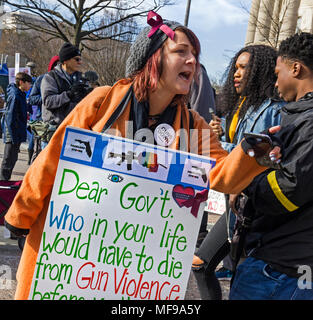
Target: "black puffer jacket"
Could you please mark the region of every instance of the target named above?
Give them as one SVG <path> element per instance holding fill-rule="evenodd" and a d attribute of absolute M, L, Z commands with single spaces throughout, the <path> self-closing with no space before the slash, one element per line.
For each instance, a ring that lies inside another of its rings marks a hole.
<path fill-rule="evenodd" d="M 283 142 L 284 151 L 283 164 L 284 170 L 269 170 L 257 176 L 245 192 L 250 198 L 249 203 L 246 207 L 254 217 L 251 229 L 246 239 L 246 248 L 253 257 L 266 261 L 279 271 L 293 277 L 301 276 L 297 271 L 299 265 L 310 265 L 313 269 L 313 93 L 308 93 L 298 101 L 290 103 L 283 107 L 281 114 L 282 118 L 281 124 L 282 130 L 277 134 Z"/>

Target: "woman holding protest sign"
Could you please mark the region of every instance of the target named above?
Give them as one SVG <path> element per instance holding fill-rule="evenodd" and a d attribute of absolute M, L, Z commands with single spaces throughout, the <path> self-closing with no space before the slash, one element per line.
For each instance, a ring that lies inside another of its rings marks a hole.
<path fill-rule="evenodd" d="M 189 111 L 186 105 L 192 80 L 199 67 L 200 43 L 192 31 L 176 22 L 164 20 L 154 12 L 148 14 L 148 23 L 151 27 L 144 28 L 132 46 L 126 69 L 127 78 L 121 80 L 112 86 L 96 88 L 76 106 L 58 128 L 48 145 L 39 155 L 26 174 L 22 186 L 6 216 L 7 227 L 13 232 L 20 235 L 28 234 L 17 274 L 18 283 L 15 299 L 27 299 L 31 284 L 43 229 L 66 127 L 71 126 L 123 136 L 150 143 L 156 143 L 170 148 L 194 152 L 217 159 L 216 167 L 210 172 L 210 186 L 222 192 L 231 193 L 239 192 L 248 185 L 255 175 L 265 170 L 265 166 L 259 165 L 256 160 L 246 155 L 240 145 L 229 155 L 223 150 L 214 133 L 205 121 L 197 112 Z M 243 168 L 240 175 L 233 176 L 233 171 L 238 171 L 239 167 Z M 195 131 L 189 140 L 187 135 L 192 127 Z M 272 151 L 279 158 L 279 147 Z M 157 129 L 162 123 L 163 132 Z"/>

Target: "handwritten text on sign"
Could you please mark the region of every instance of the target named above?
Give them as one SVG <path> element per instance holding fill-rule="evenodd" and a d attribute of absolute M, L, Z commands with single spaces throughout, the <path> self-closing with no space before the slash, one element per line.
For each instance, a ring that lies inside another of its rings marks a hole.
<path fill-rule="evenodd" d="M 207 176 L 214 163 L 211 159 L 172 151 L 150 145 L 138 144 L 128 140 L 99 134 L 74 128 L 67 128 L 65 138 L 48 210 L 30 293 L 29 299 L 74 299 L 148 299 L 167 300 L 183 299 L 190 271 L 191 263 L 205 202 L 204 197 L 208 187 Z M 191 167 L 194 171 L 190 178 L 187 173 Z"/>

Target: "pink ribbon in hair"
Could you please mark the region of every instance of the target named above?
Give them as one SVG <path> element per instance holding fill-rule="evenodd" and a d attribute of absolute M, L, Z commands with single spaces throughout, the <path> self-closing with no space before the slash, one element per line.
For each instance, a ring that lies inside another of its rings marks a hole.
<path fill-rule="evenodd" d="M 183 202 L 183 206 L 187 207 L 187 208 L 191 207 L 191 214 L 197 217 L 199 209 L 200 204 L 208 199 L 208 191 L 209 190 L 205 189 L 196 194 L 196 196 Z"/>
<path fill-rule="evenodd" d="M 165 24 L 164 25 L 162 17 L 153 11 L 148 12 L 147 23 L 152 27 L 148 35 L 149 39 L 158 29 L 161 29 L 172 41 L 174 38 L 174 36 L 175 34 L 173 30 Z M 156 19 L 153 18 L 156 17 Z"/>

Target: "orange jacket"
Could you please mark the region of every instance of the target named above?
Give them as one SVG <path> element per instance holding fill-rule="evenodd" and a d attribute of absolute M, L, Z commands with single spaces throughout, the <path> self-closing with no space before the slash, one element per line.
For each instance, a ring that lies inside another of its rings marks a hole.
<path fill-rule="evenodd" d="M 95 89 L 76 106 L 59 127 L 46 148 L 42 151 L 26 173 L 21 187 L 5 217 L 6 221 L 11 225 L 17 228 L 30 229 L 30 233 L 27 237 L 17 273 L 17 287 L 15 299 L 27 299 L 29 294 L 36 261 L 45 220 L 63 141 L 66 126 L 70 125 L 76 127 L 87 129 L 100 133 L 105 124 L 131 85 L 128 80 L 124 79 L 118 82 L 112 87 L 100 87 Z M 193 129 L 207 129 L 208 136 L 194 134 L 190 146 L 198 146 L 198 153 L 217 159 L 216 167 L 210 172 L 210 186 L 215 190 L 226 193 L 238 193 L 249 184 L 255 176 L 267 168 L 258 165 L 254 159 L 244 154 L 240 146 L 234 149 L 229 155 L 221 146 L 215 135 L 203 118 L 197 112 L 192 111 L 194 122 Z M 173 128 L 177 132 L 180 128 L 180 123 L 182 114 L 184 128 L 189 128 L 189 114 L 187 106 L 178 106 Z M 111 135 L 113 130 L 118 129 L 122 136 L 125 136 L 125 121 L 129 120 L 130 108 L 130 102 L 124 111 L 111 127 Z M 170 147 L 174 149 L 178 148 L 178 137 Z"/>

